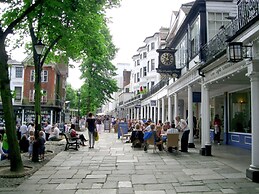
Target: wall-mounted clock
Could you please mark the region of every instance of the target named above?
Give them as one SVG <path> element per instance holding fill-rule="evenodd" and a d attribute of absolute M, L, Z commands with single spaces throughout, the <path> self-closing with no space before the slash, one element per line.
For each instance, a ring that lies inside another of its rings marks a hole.
<path fill-rule="evenodd" d="M 162 65 L 172 65 L 174 62 L 174 58 L 173 53 L 169 52 L 165 52 L 161 54 L 160 57 L 160 61 Z"/>

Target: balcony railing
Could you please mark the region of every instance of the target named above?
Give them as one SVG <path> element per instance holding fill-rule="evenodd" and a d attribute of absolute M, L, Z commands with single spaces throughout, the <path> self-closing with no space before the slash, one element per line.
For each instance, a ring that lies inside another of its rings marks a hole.
<path fill-rule="evenodd" d="M 139 93 L 138 95 L 134 97 L 129 100 L 125 101 L 125 104 L 132 102 L 136 100 L 141 99 L 141 95 Z"/>
<path fill-rule="evenodd" d="M 238 4 L 238 16 L 237 18 L 233 20 L 227 25 L 215 36 L 205 45 L 202 48 L 202 53 L 203 59 L 205 63 L 204 65 L 218 58 L 218 57 L 226 52 L 227 43 L 226 41 L 232 37 L 237 34 L 237 32 L 253 21 L 258 20 L 259 12 L 259 0 L 240 0 Z"/>
<path fill-rule="evenodd" d="M 168 78 L 164 79 L 163 79 L 151 88 L 147 93 L 142 95 L 142 99 L 144 99 L 154 94 L 166 85 L 168 84 L 169 80 Z"/>

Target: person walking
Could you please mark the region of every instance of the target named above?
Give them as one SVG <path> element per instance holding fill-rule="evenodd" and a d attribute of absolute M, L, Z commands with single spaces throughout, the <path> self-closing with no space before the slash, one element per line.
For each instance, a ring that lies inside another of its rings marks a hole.
<path fill-rule="evenodd" d="M 88 129 L 89 141 L 89 146 L 90 150 L 92 148 L 94 148 L 95 139 L 94 134 L 95 131 L 96 133 L 96 120 L 91 112 L 90 114 L 89 112 L 88 117 L 86 121 L 86 125 Z"/>
<path fill-rule="evenodd" d="M 219 146 L 220 144 L 221 129 L 221 121 L 218 114 L 216 114 L 214 118 L 214 128 L 215 132 L 214 130 L 215 136 L 215 142 L 216 140 Z"/>

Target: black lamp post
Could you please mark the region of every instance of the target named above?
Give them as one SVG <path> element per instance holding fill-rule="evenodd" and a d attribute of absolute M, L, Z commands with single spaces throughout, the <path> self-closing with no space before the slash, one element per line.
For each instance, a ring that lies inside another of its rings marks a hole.
<path fill-rule="evenodd" d="M 40 40 L 38 43 L 34 45 L 35 50 L 37 54 L 37 63 L 35 66 L 35 81 L 34 85 L 35 91 L 35 139 L 37 140 L 39 136 L 39 132 L 41 129 L 41 70 L 42 66 L 41 61 L 41 57 L 43 53 L 45 46 Z M 37 162 L 39 161 L 38 154 L 38 145 L 37 141 L 36 141 L 33 146 L 33 151 L 32 160 L 33 162 Z"/>
<path fill-rule="evenodd" d="M 80 130 L 79 124 L 80 116 L 80 98 L 81 94 L 80 89 L 77 91 L 78 101 L 78 117 L 77 115 L 78 120 L 77 118 L 78 124 L 78 130 Z"/>

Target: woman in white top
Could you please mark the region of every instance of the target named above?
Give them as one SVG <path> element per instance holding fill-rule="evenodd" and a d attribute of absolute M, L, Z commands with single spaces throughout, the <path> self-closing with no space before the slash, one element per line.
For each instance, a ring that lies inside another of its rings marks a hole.
<path fill-rule="evenodd" d="M 181 129 L 183 132 L 181 139 L 181 152 L 188 152 L 188 143 L 190 130 L 189 129 L 186 121 L 182 119 L 181 120 Z"/>

